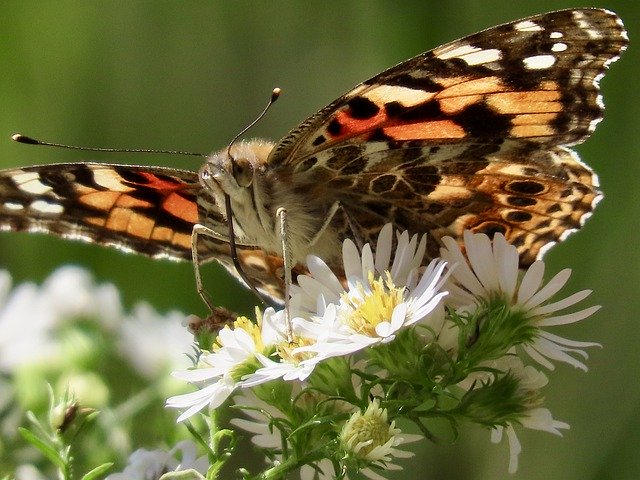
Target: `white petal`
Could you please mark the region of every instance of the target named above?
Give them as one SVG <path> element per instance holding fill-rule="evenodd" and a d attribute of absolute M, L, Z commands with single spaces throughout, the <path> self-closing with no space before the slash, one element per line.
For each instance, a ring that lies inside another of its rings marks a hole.
<path fill-rule="evenodd" d="M 376 248 L 375 268 L 376 272 L 381 273 L 388 269 L 391 256 L 393 240 L 393 228 L 391 223 L 387 223 L 381 230 L 378 237 Z"/>
<path fill-rule="evenodd" d="M 445 237 L 441 240 L 445 245 L 447 249 L 441 249 L 441 257 L 448 262 L 451 275 L 457 282 L 472 294 L 479 297 L 485 296 L 486 291 L 472 270 L 461 251 L 459 246 L 455 240 L 450 237 Z"/>
<path fill-rule="evenodd" d="M 549 326 L 562 325 L 574 323 L 582 320 L 589 317 L 599 310 L 602 306 L 596 305 L 579 311 L 564 315 L 554 316 L 546 318 L 536 323 L 539 326 Z"/>
<path fill-rule="evenodd" d="M 298 286 L 304 291 L 305 301 L 299 306 L 311 309 L 316 308 L 317 298 L 321 296 L 327 299 L 335 300 L 339 299 L 339 293 L 337 296 L 327 284 L 322 282 L 315 278 L 305 275 L 301 275 L 297 277 Z M 343 290 L 341 285 L 339 289 Z"/>
<path fill-rule="evenodd" d="M 485 289 L 489 291 L 499 291 L 499 285 L 498 276 L 495 264 L 493 261 L 493 255 L 491 241 L 487 235 L 483 234 L 472 234 L 468 231 L 464 231 L 464 236 L 465 246 L 468 260 L 476 276 Z"/>
<path fill-rule="evenodd" d="M 520 283 L 520 286 L 518 290 L 517 303 L 522 305 L 530 299 L 538 290 L 541 287 L 544 275 L 545 265 L 543 261 L 539 260 L 533 263 L 526 271 Z"/>
<path fill-rule="evenodd" d="M 384 338 L 388 337 L 390 335 L 396 330 L 392 328 L 391 322 L 381 322 L 376 325 L 375 330 L 376 333 L 379 337 Z"/>
<path fill-rule="evenodd" d="M 521 445 L 513 428 L 510 424 L 506 429 L 507 436 L 509 441 L 510 452 L 510 456 L 508 472 L 511 473 L 515 473 L 518 468 L 518 458 L 522 450 Z"/>
<path fill-rule="evenodd" d="M 568 268 L 561 271 L 557 274 L 541 289 L 525 302 L 521 305 L 525 308 L 529 310 L 539 305 L 547 300 L 557 293 L 566 283 L 570 277 L 571 273 L 571 269 Z"/>
<path fill-rule="evenodd" d="M 448 292 L 441 292 L 433 297 L 429 302 L 425 304 L 421 304 L 419 308 L 416 309 L 414 313 L 416 318 L 412 321 L 416 322 L 423 319 L 435 310 L 436 308 L 446 296 Z"/>
<path fill-rule="evenodd" d="M 414 267 L 418 267 L 422 264 L 426 250 L 427 242 L 427 234 L 420 236 L 420 241 L 417 247 L 412 264 Z"/>
<path fill-rule="evenodd" d="M 411 296 L 414 297 L 420 297 L 426 294 L 430 296 L 436 293 L 436 285 L 440 282 L 442 274 L 447 264 L 445 261 L 434 259 L 429 264 L 418 284 L 412 291 Z"/>
<path fill-rule="evenodd" d="M 360 278 L 361 273 L 362 271 L 360 257 L 358 250 L 354 242 L 349 239 L 344 241 L 342 251 L 345 276 L 348 279 L 355 277 Z"/>
<path fill-rule="evenodd" d="M 555 369 L 555 365 L 548 360 L 535 349 L 532 345 L 528 344 L 524 344 L 522 347 L 526 354 L 539 364 L 552 371 Z"/>
<path fill-rule="evenodd" d="M 560 345 L 565 345 L 565 346 L 581 348 L 590 347 L 601 347 L 602 345 L 598 343 L 594 342 L 590 342 L 578 341 L 567 339 L 550 333 L 545 331 L 541 331 L 540 336 Z M 589 358 L 585 351 L 583 358 Z"/>
<path fill-rule="evenodd" d="M 532 345 L 535 349 L 543 355 L 552 360 L 564 362 L 584 371 L 588 370 L 585 364 L 564 352 L 572 352 L 577 354 L 586 358 L 587 356 L 586 352 L 576 349 L 567 348 L 557 344 L 540 336 L 541 337 L 536 338 Z"/>
<path fill-rule="evenodd" d="M 408 306 L 406 302 L 403 302 L 396 306 L 393 311 L 390 324 L 393 332 L 399 330 L 405 323 L 407 319 Z"/>
<path fill-rule="evenodd" d="M 551 412 L 545 408 L 536 408 L 529 411 L 527 416 L 521 420 L 523 426 L 527 428 L 544 431 L 560 436 L 562 436 L 562 432 L 559 430 L 560 428 L 569 429 L 570 425 L 564 422 L 561 422 L 553 419 Z"/>
<path fill-rule="evenodd" d="M 361 278 L 367 283 L 369 272 L 374 272 L 374 260 L 373 255 L 370 244 L 366 243 L 363 247 L 362 252 L 361 264 L 362 262 Z"/>
<path fill-rule="evenodd" d="M 544 315 L 567 308 L 581 301 L 591 294 L 593 292 L 590 290 L 583 290 L 573 294 L 566 298 L 552 303 L 546 304 L 540 307 L 532 309 L 530 313 L 531 316 L 538 315 Z"/>
<path fill-rule="evenodd" d="M 410 264 L 415 248 L 416 238 L 415 236 L 409 241 L 409 235 L 407 231 L 403 231 L 398 238 L 398 243 L 392 266 L 391 265 L 390 274 L 396 285 L 403 285 L 409 269 L 406 267 Z"/>
<path fill-rule="evenodd" d="M 343 291 L 342 285 L 339 280 L 329 267 L 320 258 L 310 255 L 307 259 L 307 266 L 311 275 L 320 281 L 333 292 L 339 294 Z"/>
<path fill-rule="evenodd" d="M 506 294 L 507 298 L 512 299 L 514 296 L 517 283 L 519 268 L 519 257 L 517 249 L 512 245 L 508 243 L 502 234 L 498 233 L 494 236 L 494 242 L 493 246 L 495 262 L 498 267 L 498 276 L 501 290 Z"/>

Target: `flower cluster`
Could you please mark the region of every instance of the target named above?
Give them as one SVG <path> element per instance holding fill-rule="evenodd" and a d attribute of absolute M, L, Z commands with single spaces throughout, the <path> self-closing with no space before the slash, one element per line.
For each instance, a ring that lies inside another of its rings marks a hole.
<path fill-rule="evenodd" d="M 146 303 L 138 302 L 130 312 L 125 309 L 114 284 L 96 284 L 88 271 L 75 266 L 65 266 L 55 271 L 40 285 L 30 282 L 12 285 L 11 275 L 0 270 L 0 462 L 0 477 L 21 480 L 35 480 L 55 478 L 80 478 L 84 468 L 91 468 L 95 475 L 82 478 L 104 478 L 111 467 L 109 461 L 124 461 L 134 439 L 174 429 L 174 419 L 159 414 L 150 422 L 149 411 L 166 412 L 158 406 L 182 384 L 168 381 L 170 371 L 190 365 L 185 353 L 192 347 L 193 337 L 181 324 L 186 317 L 176 312 L 163 316 Z M 117 478 L 160 478 L 151 474 L 127 475 L 132 472 L 167 471 L 171 469 L 197 468 L 205 473 L 209 465 L 189 461 L 196 445 L 187 448 L 182 444 L 165 454 L 140 451 L 131 457 L 126 476 Z M 25 440 L 44 454 L 39 456 L 25 445 Z M 167 437 L 168 442 L 177 444 L 176 434 Z M 168 460 L 181 452 L 182 461 Z M 27 422 L 30 431 L 19 427 Z M 95 422 L 99 409 L 101 421 Z M 96 464 L 106 465 L 101 470 Z M 163 458 L 163 467 L 157 463 Z"/>
<path fill-rule="evenodd" d="M 343 242 L 343 271 L 334 273 L 320 258 L 310 256 L 307 261 L 308 274 L 297 277 L 286 311 L 267 308 L 254 323 L 243 317 L 221 330 L 214 342 L 200 345 L 201 351 L 194 368 L 173 375 L 200 387 L 196 392 L 170 397 L 166 405 L 182 410 L 180 422 L 202 411 L 209 417 L 219 406 L 230 402 L 248 418 L 235 418 L 231 423 L 254 434 L 253 441 L 265 451 L 269 465 L 262 478 L 277 478 L 298 468 L 309 477 L 343 477 L 358 471 L 372 478 L 381 478 L 379 472 L 400 468 L 393 461 L 411 455 L 399 447 L 414 440 L 435 438 L 431 424 L 436 419 L 446 419 L 456 433 L 460 423 L 471 422 L 488 429 L 496 443 L 506 432 L 511 452 L 509 471 L 516 471 L 520 446 L 515 432 L 520 426 L 558 434 L 569 425 L 554 419 L 543 403 L 542 390 L 548 379 L 538 368 L 554 369 L 554 362 L 564 362 L 584 370 L 585 348 L 598 344 L 569 340 L 548 332 L 546 328 L 580 321 L 598 310 L 596 306 L 569 313 L 562 312 L 589 296 L 589 290 L 576 293 L 561 300 L 551 300 L 569 279 L 570 271 L 564 270 L 544 284 L 544 263 L 538 260 L 521 273 L 517 249 L 498 234 L 491 240 L 485 235 L 465 232 L 463 247 L 450 238 L 444 238 L 440 257 L 423 266 L 427 240 L 403 232 L 394 233 L 390 224 L 383 228 L 375 246 L 366 244 L 360 251 L 350 239 Z M 416 430 L 420 435 L 405 433 L 400 428 Z"/>
<path fill-rule="evenodd" d="M 555 298 L 570 277 L 566 269 L 544 282 L 545 264 L 538 260 L 521 272 L 517 249 L 498 234 L 491 240 L 485 235 L 466 232 L 461 243 L 445 237 L 439 257 L 425 265 L 426 239 L 383 227 L 376 243 L 358 248 L 350 239 L 343 242 L 343 266 L 334 272 L 318 257 L 307 258 L 307 274 L 298 276 L 285 309 L 256 310 L 255 322 L 222 309 L 204 322 L 191 322 L 198 345 L 191 369 L 174 371 L 173 377 L 197 386 L 196 391 L 170 396 L 181 383 L 168 384 L 167 373 L 185 364 L 193 337 L 183 327 L 189 320 L 177 312 L 163 317 L 146 304 L 139 304 L 127 315 L 113 286 L 95 285 L 87 273 L 74 267 L 59 270 L 40 287 L 27 283 L 11 289 L 10 277 L 0 271 L 0 370 L 3 374 L 0 402 L 5 437 L 12 438 L 26 408 L 41 414 L 27 414 L 33 429 L 20 433 L 57 465 L 60 478 L 71 478 L 73 456 L 67 443 L 99 414 L 132 426 L 101 431 L 107 421 L 98 423 L 94 437 L 82 437 L 84 453 L 91 452 L 94 469 L 84 478 L 173 478 L 214 479 L 237 448 L 237 430 L 249 431 L 253 444 L 265 454 L 266 466 L 261 472 L 242 470 L 243 477 L 282 478 L 297 470 L 303 478 L 345 478 L 358 472 L 374 479 L 401 468 L 399 461 L 413 455 L 405 448 L 410 443 L 458 436 L 461 424 L 474 424 L 486 429 L 493 443 L 506 438 L 510 450 L 509 472 L 516 471 L 521 447 L 516 431 L 525 427 L 558 435 L 570 426 L 554 418 L 543 400 L 548 371 L 559 361 L 585 371 L 586 348 L 597 344 L 566 339 L 550 332 L 551 327 L 578 322 L 593 314 L 600 307 L 574 308 L 591 293 L 584 290 L 561 299 Z M 146 431 L 165 433 L 162 444 L 175 447 L 139 449 L 115 468 L 108 462 L 130 450 L 129 438 Z M 50 478 L 20 453 L 13 458 L 16 479 Z M 145 416 L 148 407 L 168 397 L 167 406 L 180 410 L 178 426 L 166 415 L 149 422 Z M 109 372 L 126 379 L 128 391 L 120 392 L 108 386 Z M 42 415 L 47 394 L 34 386 L 45 378 L 51 383 L 48 413 Z M 109 369 L 90 371 L 97 359 L 108 358 Z M 227 412 L 232 429 L 218 426 L 220 412 Z M 179 430 L 192 435 L 195 441 L 181 441 Z M 147 385 L 135 395 L 135 385 Z M 54 391 L 65 391 L 58 401 Z"/>

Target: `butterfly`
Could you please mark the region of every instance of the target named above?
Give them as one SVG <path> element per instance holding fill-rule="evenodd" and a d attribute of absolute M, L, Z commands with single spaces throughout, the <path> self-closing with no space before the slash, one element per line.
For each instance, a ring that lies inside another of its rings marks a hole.
<path fill-rule="evenodd" d="M 11 169 L 0 172 L 0 229 L 15 231 L 37 231 L 101 244 L 154 257 L 195 262 L 198 290 L 202 290 L 197 266 L 215 260 L 271 298 L 282 301 L 289 271 L 302 274 L 306 255 L 317 254 L 336 271 L 341 269 L 341 241 L 352 237 L 360 244 L 372 241 L 388 221 L 398 229 L 429 236 L 426 259 L 438 256 L 439 238 L 448 235 L 460 240 L 465 229 L 492 235 L 499 231 L 518 248 L 521 266 L 528 266 L 553 244 L 580 228 L 601 197 L 596 176 L 568 146 L 585 141 L 604 114 L 598 84 L 607 67 L 619 57 L 629 43 L 622 22 L 614 13 L 601 9 L 573 9 L 541 14 L 488 29 L 418 55 L 363 82 L 297 126 L 277 143 L 261 140 L 240 141 L 206 158 L 199 172 L 169 168 L 91 163 L 71 163 Z"/>

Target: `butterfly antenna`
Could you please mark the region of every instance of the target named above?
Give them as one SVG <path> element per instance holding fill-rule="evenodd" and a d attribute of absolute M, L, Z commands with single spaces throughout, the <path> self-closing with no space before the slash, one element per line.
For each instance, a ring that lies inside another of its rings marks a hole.
<path fill-rule="evenodd" d="M 270 99 L 268 103 L 260 114 L 248 125 L 243 129 L 232 139 L 227 148 L 227 153 L 230 159 L 232 157 L 230 151 L 235 142 L 250 129 L 259 121 L 263 118 L 269 109 L 273 104 L 279 97 L 281 92 L 280 88 L 277 87 L 273 89 Z"/>
<path fill-rule="evenodd" d="M 144 149 L 116 148 L 109 148 L 93 147 L 69 145 L 39 140 L 17 133 L 12 135 L 12 140 L 20 143 L 33 145 L 48 146 L 76 150 L 100 152 L 123 153 L 142 153 L 165 154 L 175 155 L 198 156 L 206 159 L 207 155 L 200 153 L 172 150 Z"/>

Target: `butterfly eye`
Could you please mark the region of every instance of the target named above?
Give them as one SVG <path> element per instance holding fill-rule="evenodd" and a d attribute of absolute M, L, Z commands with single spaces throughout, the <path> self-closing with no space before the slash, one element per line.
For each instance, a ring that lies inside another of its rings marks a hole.
<path fill-rule="evenodd" d="M 247 159 L 243 158 L 232 159 L 232 169 L 233 175 L 237 183 L 241 187 L 247 187 L 251 185 L 253 178 L 253 166 Z"/>
<path fill-rule="evenodd" d="M 201 167 L 199 171 L 199 176 L 200 180 L 203 185 L 210 185 L 212 182 L 215 183 L 214 176 L 208 164 L 206 163 L 201 166 Z"/>

